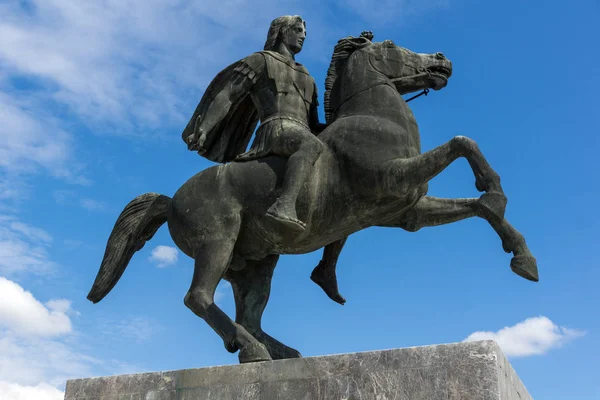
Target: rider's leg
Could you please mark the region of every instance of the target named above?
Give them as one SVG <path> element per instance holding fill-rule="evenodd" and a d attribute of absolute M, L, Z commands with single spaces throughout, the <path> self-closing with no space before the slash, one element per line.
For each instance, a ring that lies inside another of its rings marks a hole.
<path fill-rule="evenodd" d="M 318 284 L 332 300 L 342 305 L 346 302 L 345 298 L 339 293 L 336 272 L 336 268 L 339 255 L 346 241 L 347 237 L 344 238 L 329 244 L 324 249 L 322 259 L 312 272 L 311 276 L 311 280 Z"/>
<path fill-rule="evenodd" d="M 318 139 L 307 129 L 295 124 L 285 124 L 283 130 L 275 140 L 272 149 L 273 153 L 284 156 L 289 157 L 283 181 L 282 194 L 267 212 L 267 216 L 272 218 L 292 229 L 300 231 L 304 230 L 305 224 L 297 218 L 295 205 L 297 197 L 304 182 L 311 172 L 314 164 L 323 150 L 324 146 L 322 142 Z"/>

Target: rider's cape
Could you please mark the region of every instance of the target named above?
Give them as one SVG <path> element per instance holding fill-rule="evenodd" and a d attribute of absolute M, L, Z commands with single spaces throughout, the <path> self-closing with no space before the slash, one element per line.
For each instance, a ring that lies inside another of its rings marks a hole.
<path fill-rule="evenodd" d="M 231 104 L 226 114 L 210 131 L 206 132 L 206 139 L 199 150 L 199 154 L 214 162 L 225 163 L 233 160 L 237 155 L 244 153 L 255 129 L 258 121 L 258 113 L 248 92 L 236 93 L 234 98 L 230 98 Z M 201 126 L 203 120 L 206 116 L 208 110 L 218 94 L 224 91 L 229 92 L 234 79 L 255 79 L 255 74 L 243 59 L 224 69 L 215 77 L 206 90 L 192 117 L 183 132 L 182 137 L 184 141 Z"/>

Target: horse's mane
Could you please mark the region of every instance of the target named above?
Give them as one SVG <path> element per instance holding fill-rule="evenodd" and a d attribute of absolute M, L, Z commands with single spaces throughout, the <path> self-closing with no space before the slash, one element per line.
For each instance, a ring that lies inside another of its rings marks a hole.
<path fill-rule="evenodd" d="M 334 111 L 331 106 L 331 92 L 338 77 L 348 58 L 354 51 L 366 45 L 371 42 L 363 37 L 355 38 L 350 36 L 339 40 L 334 49 L 331 62 L 326 76 L 325 84 L 324 105 L 326 122 L 327 124 L 331 123 L 334 117 L 333 113 Z"/>

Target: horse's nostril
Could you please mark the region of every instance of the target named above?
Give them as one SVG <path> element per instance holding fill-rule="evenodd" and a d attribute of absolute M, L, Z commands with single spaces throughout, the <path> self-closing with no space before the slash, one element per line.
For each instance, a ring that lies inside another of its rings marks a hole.
<path fill-rule="evenodd" d="M 445 59 L 445 57 L 443 53 L 439 52 L 436 53 L 436 58 L 441 59 Z"/>

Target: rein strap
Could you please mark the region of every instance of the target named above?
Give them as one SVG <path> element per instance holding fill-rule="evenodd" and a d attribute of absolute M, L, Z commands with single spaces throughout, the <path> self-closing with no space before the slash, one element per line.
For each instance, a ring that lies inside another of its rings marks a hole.
<path fill-rule="evenodd" d="M 424 89 L 422 92 L 404 101 L 407 102 L 407 103 L 423 95 L 427 96 L 430 90 L 428 89 Z"/>

